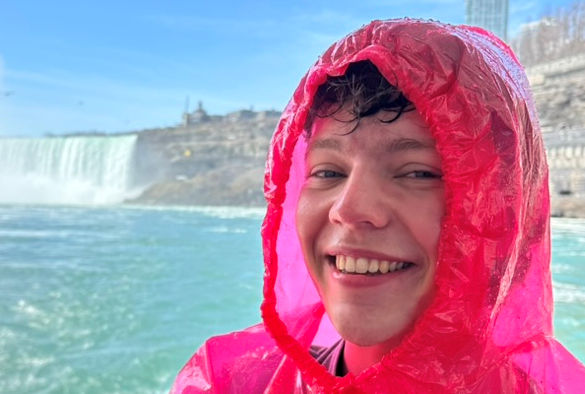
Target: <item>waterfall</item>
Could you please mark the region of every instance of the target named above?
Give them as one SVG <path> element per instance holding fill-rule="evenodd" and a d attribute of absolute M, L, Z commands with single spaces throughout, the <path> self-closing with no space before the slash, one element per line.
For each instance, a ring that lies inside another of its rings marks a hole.
<path fill-rule="evenodd" d="M 117 203 L 137 192 L 132 190 L 132 176 L 137 135 L 124 135 L 122 136 L 88 136 L 37 138 L 0 138 L 0 203 L 51 204 L 104 204 Z"/>

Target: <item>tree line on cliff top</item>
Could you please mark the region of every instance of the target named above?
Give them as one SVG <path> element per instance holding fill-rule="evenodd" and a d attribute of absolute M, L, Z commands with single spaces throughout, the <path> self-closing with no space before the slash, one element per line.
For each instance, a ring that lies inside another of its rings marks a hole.
<path fill-rule="evenodd" d="M 561 7 L 549 12 L 538 21 L 526 24 L 515 38 L 511 40 L 511 46 L 521 61 L 526 66 L 532 66 L 579 54 L 585 54 L 585 0 L 579 0 L 566 7 Z"/>

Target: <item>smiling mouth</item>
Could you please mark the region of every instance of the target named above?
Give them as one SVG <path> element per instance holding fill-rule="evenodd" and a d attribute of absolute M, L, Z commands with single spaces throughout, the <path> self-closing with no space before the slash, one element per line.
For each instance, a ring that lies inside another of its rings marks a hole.
<path fill-rule="evenodd" d="M 337 255 L 335 256 L 329 256 L 330 262 L 336 266 L 337 270 L 343 273 L 350 274 L 373 275 L 384 274 L 406 270 L 415 265 L 411 262 L 399 261 L 390 261 L 386 260 L 370 259 L 362 257 L 357 258 L 343 255 Z"/>

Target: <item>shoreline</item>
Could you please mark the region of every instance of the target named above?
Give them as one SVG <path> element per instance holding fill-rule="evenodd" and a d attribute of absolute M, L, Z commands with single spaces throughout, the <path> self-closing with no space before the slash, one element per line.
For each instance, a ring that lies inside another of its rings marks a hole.
<path fill-rule="evenodd" d="M 155 203 L 132 201 L 123 201 L 123 202 L 107 204 L 38 204 L 11 202 L 0 202 L 0 207 L 8 207 L 13 206 L 23 208 L 23 207 L 40 208 L 63 208 L 86 209 L 103 209 L 120 208 L 129 209 L 195 211 L 206 210 L 232 210 L 241 209 L 263 215 L 266 209 L 266 204 L 219 204 L 199 203 L 187 204 L 167 203 L 159 201 Z M 585 219 L 585 199 L 566 197 L 551 200 L 551 218 L 581 219 Z"/>

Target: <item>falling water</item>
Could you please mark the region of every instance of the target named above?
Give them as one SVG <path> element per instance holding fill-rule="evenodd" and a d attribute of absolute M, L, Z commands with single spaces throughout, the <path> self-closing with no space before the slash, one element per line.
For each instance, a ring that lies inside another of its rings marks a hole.
<path fill-rule="evenodd" d="M 121 202 L 133 194 L 132 185 L 133 164 L 136 141 L 136 135 L 125 135 L 121 136 L 62 137 L 48 138 L 16 138 L 0 139 L 0 203 L 49 204 L 105 204 Z"/>

